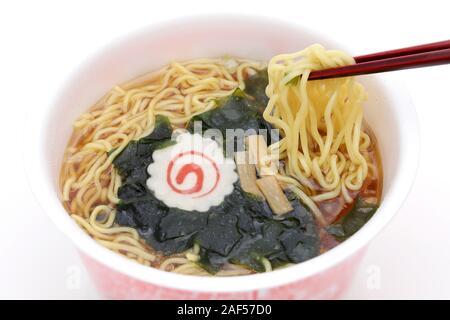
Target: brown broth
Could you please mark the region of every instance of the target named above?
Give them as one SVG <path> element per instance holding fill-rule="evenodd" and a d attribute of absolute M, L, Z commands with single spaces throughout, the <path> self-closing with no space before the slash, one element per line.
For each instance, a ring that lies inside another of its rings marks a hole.
<path fill-rule="evenodd" d="M 364 124 L 364 131 L 371 137 L 371 144 L 367 152 L 368 159 L 374 170 L 369 169 L 369 173 L 361 189 L 357 191 L 349 191 L 349 195 L 355 200 L 358 196 L 367 201 L 371 201 L 379 204 L 381 200 L 383 181 L 383 173 L 381 160 L 377 142 L 375 136 L 368 126 Z M 73 153 L 71 149 L 78 149 L 91 141 L 95 131 L 96 126 L 89 126 L 82 129 L 75 129 L 67 146 L 66 150 L 60 176 L 60 194 L 63 189 L 64 184 L 70 172 L 76 172 L 95 158 L 91 155 L 87 155 L 80 159 L 72 159 Z M 340 218 L 345 216 L 353 208 L 353 203 L 347 204 L 342 195 L 338 197 L 318 203 L 318 206 L 325 218 L 327 225 L 331 224 Z M 320 253 L 326 252 L 339 244 L 337 240 L 325 230 L 324 226 L 319 226 L 320 244 Z M 152 267 L 158 268 L 167 257 L 157 252 L 147 245 L 143 239 L 139 239 L 139 242 L 144 245 L 147 251 L 155 255 L 156 260 L 152 262 Z M 81 211 L 76 213 L 69 207 L 76 197 L 77 191 L 70 191 L 68 201 L 63 201 L 64 206 L 69 213 L 82 215 Z M 108 169 L 101 177 L 100 181 L 103 188 L 107 187 L 110 184 L 112 164 Z M 104 106 L 105 96 L 99 102 L 95 104 L 91 111 L 95 110 L 100 111 Z M 91 205 L 110 204 L 108 201 L 102 201 L 98 199 Z M 319 152 L 319 146 L 314 143 L 313 150 Z M 311 180 L 312 185 L 320 189 L 317 183 Z M 176 254 L 169 257 L 183 257 L 183 254 Z M 124 255 L 126 252 L 119 251 Z M 223 269 L 227 269 L 226 265 Z"/>
<path fill-rule="evenodd" d="M 369 173 L 360 190 L 356 191 L 349 191 L 349 194 L 353 200 L 358 197 L 367 202 L 379 205 L 381 200 L 383 181 L 383 174 L 381 158 L 376 138 L 371 129 L 366 124 L 365 126 L 364 131 L 370 136 L 371 144 L 367 150 L 369 163 L 373 165 L 373 169 L 369 169 Z M 329 200 L 321 201 L 318 206 L 325 218 L 327 225 L 329 225 L 348 214 L 353 207 L 353 202 L 349 204 L 345 202 L 344 197 L 342 195 Z M 323 227 L 320 227 L 321 249 L 321 253 L 328 251 L 339 244 Z"/>

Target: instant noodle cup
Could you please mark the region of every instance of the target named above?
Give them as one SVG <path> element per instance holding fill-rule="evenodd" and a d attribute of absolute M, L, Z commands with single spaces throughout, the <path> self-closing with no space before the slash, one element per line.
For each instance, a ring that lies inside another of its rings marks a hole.
<path fill-rule="evenodd" d="M 350 283 L 369 243 L 397 212 L 406 197 L 414 179 L 418 161 L 419 147 L 418 121 L 414 108 L 400 85 L 387 77 L 373 76 L 362 76 L 358 78 L 367 90 L 369 97 L 364 106 L 364 116 L 376 136 L 383 165 L 383 193 L 380 206 L 377 212 L 358 232 L 336 247 L 308 261 L 270 272 L 241 276 L 226 277 L 192 276 L 176 274 L 141 265 L 102 246 L 96 242 L 78 226 L 65 210 L 60 200 L 58 180 L 65 147 L 71 134 L 73 121 L 115 85 L 149 71 L 157 69 L 171 61 L 227 55 L 265 61 L 280 53 L 295 52 L 314 43 L 320 43 L 329 48 L 342 48 L 326 38 L 297 25 L 288 24 L 268 18 L 230 15 L 202 16 L 179 19 L 152 26 L 131 34 L 104 48 L 79 66 L 66 80 L 51 103 L 29 110 L 27 129 L 31 140 L 26 151 L 25 160 L 29 180 L 36 197 L 44 210 L 60 230 L 65 233 L 78 249 L 94 283 L 105 298 L 120 299 L 328 299 L 341 297 Z"/>

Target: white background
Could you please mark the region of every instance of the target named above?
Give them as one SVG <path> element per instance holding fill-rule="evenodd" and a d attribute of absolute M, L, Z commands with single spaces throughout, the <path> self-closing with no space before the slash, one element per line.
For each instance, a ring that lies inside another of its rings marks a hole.
<path fill-rule="evenodd" d="M 22 165 L 22 150 L 27 147 L 27 137 L 22 137 L 23 119 L 27 108 L 39 108 L 50 100 L 62 79 L 82 60 L 100 47 L 119 36 L 151 23 L 188 14 L 222 12 L 250 13 L 271 16 L 297 22 L 325 34 L 353 49 L 353 54 L 361 54 L 441 40 L 450 39 L 450 9 L 446 1 L 328 1 L 212 1 L 169 1 L 0 1 L 0 142 L 0 298 L 99 298 L 71 243 L 51 223 L 37 205 L 28 187 Z M 421 161 L 416 182 L 404 206 L 389 225 L 373 242 L 345 298 L 450 298 L 450 179 L 449 122 L 450 65 L 423 69 L 398 72 L 384 76 L 399 77 L 409 89 L 420 119 L 421 131 Z M 81 287 L 73 288 L 69 277 L 80 273 Z M 380 275 L 379 286 L 367 285 L 374 272 Z"/>

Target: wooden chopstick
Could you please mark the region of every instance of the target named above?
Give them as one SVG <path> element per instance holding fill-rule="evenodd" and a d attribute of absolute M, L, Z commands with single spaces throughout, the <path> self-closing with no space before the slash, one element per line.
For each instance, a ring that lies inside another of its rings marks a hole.
<path fill-rule="evenodd" d="M 356 63 L 360 63 L 365 62 L 390 58 L 414 54 L 434 51 L 446 49 L 450 49 L 450 40 L 445 40 L 447 41 L 443 41 L 426 44 L 398 49 L 386 51 L 364 55 L 354 57 Z"/>
<path fill-rule="evenodd" d="M 446 64 L 450 64 L 450 41 L 442 41 L 442 42 L 388 51 L 356 57 L 358 60 L 356 64 L 342 67 L 320 70 L 311 72 L 308 79 L 313 80 L 342 77 L 376 73 L 399 70 Z"/>

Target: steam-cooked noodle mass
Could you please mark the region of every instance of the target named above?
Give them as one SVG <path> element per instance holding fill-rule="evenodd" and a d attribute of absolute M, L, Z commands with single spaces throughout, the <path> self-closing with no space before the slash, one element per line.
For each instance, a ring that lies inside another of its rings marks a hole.
<path fill-rule="evenodd" d="M 381 163 L 374 136 L 363 119 L 363 102 L 368 97 L 363 87 L 353 77 L 336 79 L 308 81 L 309 72 L 354 63 L 353 58 L 339 51 L 328 51 L 319 45 L 314 45 L 299 52 L 275 56 L 267 63 L 237 58 L 201 59 L 171 63 L 161 69 L 115 87 L 74 123 L 74 132 L 68 144 L 61 172 L 61 197 L 64 205 L 75 221 L 99 243 L 142 264 L 168 271 L 196 275 L 239 275 L 268 271 L 308 260 L 334 247 L 358 231 L 375 212 L 381 199 L 382 179 Z"/>

